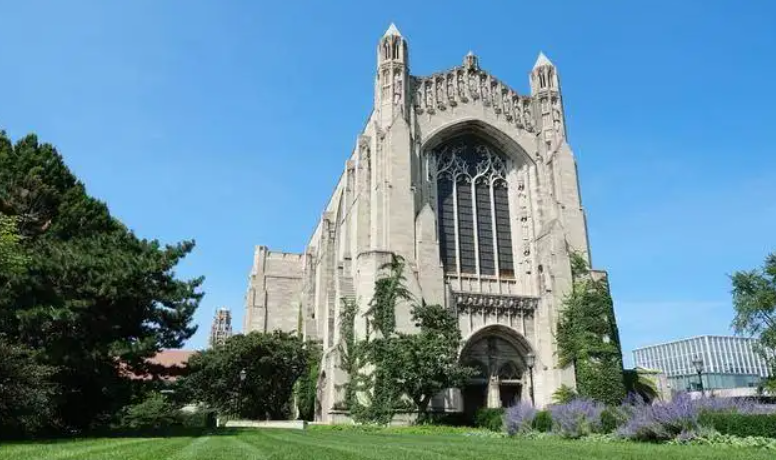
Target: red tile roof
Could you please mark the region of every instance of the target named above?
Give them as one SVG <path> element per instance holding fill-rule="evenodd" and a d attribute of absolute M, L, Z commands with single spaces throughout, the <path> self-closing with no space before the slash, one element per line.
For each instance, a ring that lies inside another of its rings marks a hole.
<path fill-rule="evenodd" d="M 157 378 L 166 381 L 174 381 L 179 376 L 184 373 L 188 359 L 198 351 L 191 350 L 167 349 L 162 350 L 152 357 L 147 359 L 146 362 L 153 366 L 161 366 L 163 371 Z M 132 372 L 126 371 L 129 378 L 135 380 L 150 380 L 154 377 L 150 374 L 140 375 Z M 126 369 L 122 364 L 122 368 Z"/>

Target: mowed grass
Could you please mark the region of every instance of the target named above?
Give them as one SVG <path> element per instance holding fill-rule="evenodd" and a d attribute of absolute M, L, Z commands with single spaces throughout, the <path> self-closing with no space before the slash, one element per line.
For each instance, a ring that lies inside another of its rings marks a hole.
<path fill-rule="evenodd" d="M 28 443 L 7 443 L 0 446 L 0 460 L 95 460 L 106 459 L 129 460 L 173 459 L 178 460 L 195 459 L 200 460 L 305 459 L 325 460 L 334 459 L 476 459 L 480 460 L 509 459 L 573 460 L 580 459 L 641 459 L 662 460 L 697 459 L 754 460 L 775 458 L 773 451 L 704 446 L 677 446 L 625 443 L 597 443 L 576 441 L 481 438 L 460 435 L 369 433 L 351 431 L 309 430 L 304 431 L 263 429 L 234 431 L 199 437 L 141 438 L 109 438 Z"/>

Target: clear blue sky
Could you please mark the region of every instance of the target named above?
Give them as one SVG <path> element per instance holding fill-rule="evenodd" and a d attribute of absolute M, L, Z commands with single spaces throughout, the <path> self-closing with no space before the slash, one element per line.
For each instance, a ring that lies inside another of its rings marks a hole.
<path fill-rule="evenodd" d="M 422 75 L 457 65 L 470 48 L 480 56 L 482 66 L 526 94 L 528 72 L 541 49 L 557 64 L 563 83 L 570 141 L 577 155 L 595 266 L 609 270 L 627 362 L 634 347 L 695 334 L 728 333 L 732 312 L 728 273 L 759 265 L 768 251 L 776 250 L 776 127 L 776 1 L 539 2 L 517 1 L 471 3 L 412 1 L 373 2 L 141 1 L 0 1 L 0 125 L 14 140 L 31 131 L 55 145 L 92 194 L 108 202 L 113 213 L 141 235 L 171 242 L 194 237 L 199 245 L 179 271 L 182 276 L 206 275 L 206 295 L 196 318 L 201 328 L 188 346 L 204 347 L 214 308 L 231 306 L 239 330 L 254 244 L 296 252 L 304 247 L 371 107 L 376 42 L 392 20 L 409 40 L 412 72 Z"/>

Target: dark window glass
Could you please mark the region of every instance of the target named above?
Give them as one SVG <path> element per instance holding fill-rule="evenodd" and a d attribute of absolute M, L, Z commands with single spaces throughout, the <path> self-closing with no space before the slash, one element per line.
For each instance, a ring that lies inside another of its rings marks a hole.
<path fill-rule="evenodd" d="M 482 275 L 495 275 L 497 258 L 500 277 L 514 277 L 514 271 L 507 185 L 503 177 L 505 173 L 504 158 L 498 151 L 478 138 L 470 135 L 463 135 L 437 149 L 438 183 L 438 210 L 440 249 L 442 261 L 446 272 L 477 273 L 477 261 Z M 478 182 L 472 191 L 471 179 L 474 175 L 479 177 Z M 456 211 L 458 236 L 456 241 Z M 478 245 L 475 250 L 475 234 Z M 456 259 L 456 246 L 459 253 Z M 475 208 L 477 222 L 475 227 Z M 454 190 L 453 181 L 457 184 Z"/>
<path fill-rule="evenodd" d="M 495 275 L 494 245 L 493 236 L 493 219 L 491 207 L 490 188 L 487 181 L 483 181 L 477 184 L 476 188 L 477 200 L 476 198 L 477 210 L 478 239 L 480 262 L 480 270 L 482 275 Z"/>
<path fill-rule="evenodd" d="M 476 258 L 474 242 L 474 228 L 471 185 L 464 181 L 459 180 L 457 186 L 458 212 L 460 259 L 461 273 L 476 274 Z"/>
<path fill-rule="evenodd" d="M 501 277 L 514 277 L 514 269 L 512 249 L 511 232 L 509 217 L 508 189 L 504 180 L 497 180 L 494 184 L 494 194 L 496 222 L 496 232 L 498 244 L 499 266 Z"/>
<path fill-rule="evenodd" d="M 448 179 L 440 178 L 438 182 L 439 218 L 439 222 L 440 228 L 439 232 L 441 251 L 441 256 L 444 268 L 448 271 L 453 272 L 457 271 L 456 258 L 455 222 L 454 209 L 453 182 Z"/>

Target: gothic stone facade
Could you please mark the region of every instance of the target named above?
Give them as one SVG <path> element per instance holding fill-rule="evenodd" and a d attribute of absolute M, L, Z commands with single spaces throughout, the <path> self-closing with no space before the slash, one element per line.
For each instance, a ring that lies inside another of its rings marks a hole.
<path fill-rule="evenodd" d="M 443 305 L 456 313 L 464 340 L 460 358 L 480 371 L 463 390 L 452 389 L 434 399 L 434 409 L 471 412 L 484 405 L 499 406 L 530 399 L 528 353 L 535 355 L 533 379 L 536 406 L 546 405 L 560 385 L 575 386 L 573 368 L 559 369 L 554 332 L 563 297 L 571 288 L 570 250 L 590 259 L 584 210 L 581 205 L 575 159 L 567 140 L 562 97 L 558 71 L 542 53 L 530 73 L 530 96 L 520 94 L 479 66 L 478 58 L 469 52 L 461 65 L 429 76 L 410 75 L 408 43 L 392 24 L 378 44 L 373 112 L 357 140 L 332 197 L 303 254 L 278 253 L 260 245 L 256 250 L 246 300 L 245 331 L 300 330 L 306 337 L 321 341 L 325 349 L 319 381 L 318 420 L 335 421 L 345 375 L 338 367 L 337 346 L 340 340 L 339 313 L 343 299 L 353 299 L 364 310 L 370 299 L 382 265 L 395 253 L 406 259 L 408 287 L 418 299 Z M 409 305 L 400 305 L 396 310 L 398 330 L 412 331 Z M 360 337 L 366 334 L 366 320 L 359 316 L 355 329 Z"/>

